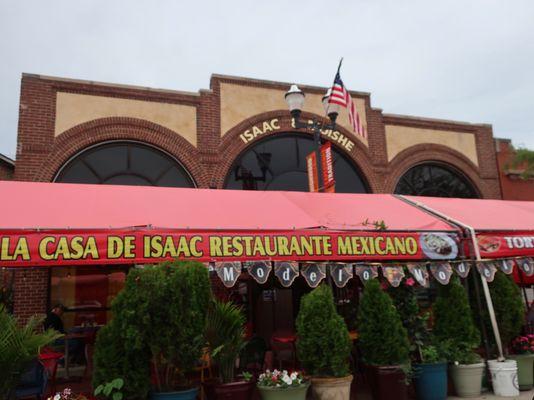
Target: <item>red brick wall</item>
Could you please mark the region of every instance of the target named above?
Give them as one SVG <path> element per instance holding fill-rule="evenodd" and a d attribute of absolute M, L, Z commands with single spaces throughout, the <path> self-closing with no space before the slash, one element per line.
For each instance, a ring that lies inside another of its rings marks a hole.
<path fill-rule="evenodd" d="M 495 143 L 497 151 L 497 156 L 502 194 L 502 198 L 508 200 L 525 200 L 534 201 L 534 178 L 527 179 L 523 179 L 518 175 L 521 171 L 520 167 L 515 171 L 511 171 L 511 167 L 509 166 L 509 162 L 513 156 L 513 148 L 510 140 L 504 139 L 496 139 Z"/>
<path fill-rule="evenodd" d="M 247 86 L 280 89 L 286 89 L 288 85 L 283 83 L 219 76 L 212 76 L 209 90 L 200 90 L 199 95 L 48 78 L 35 75 L 23 75 L 21 87 L 17 156 L 14 179 L 30 181 L 52 181 L 60 167 L 71 157 L 88 146 L 110 140 L 136 140 L 149 143 L 166 151 L 179 159 L 192 176 L 197 186 L 203 188 L 222 188 L 233 161 L 248 146 L 238 139 L 239 134 L 256 123 L 271 118 L 279 118 L 283 130 L 292 131 L 287 110 L 268 111 L 244 121 L 221 137 L 221 114 L 220 83 L 225 82 Z M 483 198 L 501 198 L 499 179 L 491 126 L 385 115 L 378 109 L 372 108 L 369 94 L 354 92 L 353 96 L 365 100 L 369 141 L 368 149 L 351 133 L 340 127 L 340 132 L 355 142 L 355 149 L 348 156 L 359 168 L 371 191 L 375 193 L 391 193 L 401 175 L 412 166 L 425 161 L 437 161 L 451 165 L 463 172 Z M 145 120 L 121 117 L 105 118 L 80 124 L 56 137 L 54 136 L 55 124 L 56 96 L 57 91 L 194 106 L 197 110 L 197 148 L 175 132 Z M 465 132 L 475 134 L 479 166 L 475 165 L 462 154 L 443 146 L 431 144 L 415 146 L 402 152 L 388 163 L 385 129 L 386 124 Z M 17 272 L 15 306 L 15 312 L 24 317 L 45 311 L 48 293 L 48 272 L 37 270 L 28 270 L 24 272 Z M 323 94 L 324 88 L 301 86 L 305 92 Z M 304 117 L 322 117 L 304 113 Z M 263 138 L 276 133 L 266 133 Z"/>
<path fill-rule="evenodd" d="M 0 159 L 0 180 L 10 180 L 13 178 L 14 168 L 11 164 L 5 162 Z"/>

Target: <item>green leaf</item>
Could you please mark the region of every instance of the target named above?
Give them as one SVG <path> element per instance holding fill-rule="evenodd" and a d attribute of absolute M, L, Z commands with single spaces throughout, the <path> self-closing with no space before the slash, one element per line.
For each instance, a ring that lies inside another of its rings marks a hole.
<path fill-rule="evenodd" d="M 104 387 L 103 385 L 100 385 L 95 389 L 94 394 L 95 396 L 99 396 L 101 392 L 102 392 Z"/>
<path fill-rule="evenodd" d="M 113 387 L 117 389 L 121 389 L 123 387 L 124 383 L 123 379 L 121 378 L 115 378 L 111 383 Z"/>
<path fill-rule="evenodd" d="M 113 399 L 114 400 L 122 400 L 123 396 L 124 395 L 120 392 L 115 392 L 112 397 Z"/>
<path fill-rule="evenodd" d="M 111 385 L 107 384 L 106 384 L 103 390 L 103 394 L 107 397 L 109 397 L 110 393 L 112 392 L 113 388 Z"/>

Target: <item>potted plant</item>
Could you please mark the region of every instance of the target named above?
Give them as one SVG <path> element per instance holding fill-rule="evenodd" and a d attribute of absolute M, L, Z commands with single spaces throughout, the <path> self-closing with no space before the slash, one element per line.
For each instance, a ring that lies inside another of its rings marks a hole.
<path fill-rule="evenodd" d="M 230 399 L 241 400 L 249 400 L 253 389 L 253 383 L 249 374 L 245 374 L 237 379 L 235 375 L 235 368 L 236 362 L 241 351 L 245 345 L 245 318 L 240 308 L 235 305 L 231 302 L 223 302 L 215 299 L 210 305 L 207 315 L 206 339 L 210 349 L 212 358 L 218 367 L 219 373 L 219 381 L 213 385 L 213 383 L 206 385 L 208 393 L 214 392 L 215 398 L 218 400 Z"/>
<path fill-rule="evenodd" d="M 474 323 L 466 291 L 458 278 L 454 276 L 448 285 L 444 285 L 439 288 L 438 295 L 433 307 L 435 324 L 433 332 L 437 340 L 447 347 L 447 359 L 451 364 L 450 369 L 453 382 L 457 395 L 461 397 L 468 397 L 479 396 L 482 388 L 482 381 L 485 365 L 474 351 L 480 343 L 480 334 Z"/>
<path fill-rule="evenodd" d="M 305 400 L 309 382 L 305 380 L 300 372 L 295 372 L 289 373 L 285 370 L 281 371 L 275 369 L 273 372 L 267 370 L 259 376 L 257 384 L 258 389 L 263 400 Z"/>
<path fill-rule="evenodd" d="M 111 376 L 119 376 L 124 379 L 125 392 L 128 398 L 143 398 L 146 394 L 148 380 L 152 370 L 152 389 L 149 394 L 151 399 L 195 399 L 199 389 L 191 385 L 185 375 L 193 369 L 205 345 L 206 312 L 212 297 L 207 268 L 203 264 L 196 262 L 175 261 L 132 269 L 129 273 L 124 288 L 113 303 L 114 320 L 109 329 L 99 333 L 96 345 L 99 360 L 95 360 L 95 373 L 100 377 L 93 382 L 98 385 L 107 382 Z M 139 376 L 141 393 L 134 393 L 130 385 L 135 386 L 134 376 Z M 114 343 L 118 343 L 118 348 L 113 348 Z M 107 376 L 103 374 L 106 370 L 110 372 Z M 110 354 L 102 354 L 106 349 Z"/>
<path fill-rule="evenodd" d="M 54 330 L 48 330 L 43 333 L 39 332 L 42 325 L 43 318 L 33 317 L 23 326 L 19 325 L 18 320 L 7 312 L 3 305 L 0 306 L 0 399 L 9 399 L 18 383 L 21 376 L 32 362 L 37 359 L 41 348 L 51 343 L 62 336 Z"/>
<path fill-rule="evenodd" d="M 415 282 L 413 278 L 409 278 L 404 281 L 404 284 L 396 288 L 391 286 L 388 291 L 400 316 L 402 323 L 408 334 L 410 345 L 410 358 L 413 368 L 413 379 L 418 400 L 439 400 L 446 399 L 447 393 L 447 364 L 441 344 L 430 336 L 427 327 L 429 312 L 422 313 L 418 303 L 415 288 Z"/>
<path fill-rule="evenodd" d="M 518 372 L 518 381 L 520 390 L 530 390 L 533 386 L 533 371 L 534 349 L 534 335 L 530 334 L 529 335 L 516 337 L 512 342 L 511 347 L 512 353 L 509 357 L 517 362 Z"/>
<path fill-rule="evenodd" d="M 403 326 L 399 314 L 390 297 L 381 289 L 379 281 L 375 279 L 368 282 L 365 286 L 358 314 L 359 344 L 369 377 L 373 399 L 377 400 L 388 399 L 407 399 L 406 373 L 410 370 L 409 352 L 410 348 L 406 330 Z"/>
<path fill-rule="evenodd" d="M 347 327 L 341 316 L 337 314 L 335 307 L 331 288 L 324 283 L 302 298 L 300 307 L 296 322 L 297 340 L 297 355 L 307 375 L 311 377 L 311 389 L 315 399 L 349 400 L 350 394 L 350 388 L 353 377 L 350 373 L 349 366 L 349 358 L 352 345 Z"/>

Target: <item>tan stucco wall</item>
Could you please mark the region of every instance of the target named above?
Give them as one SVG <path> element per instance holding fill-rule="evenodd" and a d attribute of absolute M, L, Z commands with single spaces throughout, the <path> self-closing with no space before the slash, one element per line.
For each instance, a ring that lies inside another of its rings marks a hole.
<path fill-rule="evenodd" d="M 192 106 L 180 105 L 165 103 L 87 95 L 58 92 L 56 102 L 55 136 L 59 135 L 68 129 L 85 122 L 100 118 L 111 117 L 127 117 L 147 120 L 167 128 L 181 135 L 193 145 L 197 145 L 196 108 Z"/>
<path fill-rule="evenodd" d="M 224 136 L 230 129 L 246 119 L 269 111 L 280 110 L 286 110 L 287 106 L 284 96 L 285 90 L 270 89 L 258 87 L 243 86 L 229 83 L 221 83 L 220 91 L 221 101 L 221 135 Z M 311 112 L 320 115 L 324 115 L 324 111 L 321 100 L 323 95 L 306 93 L 305 105 L 303 111 Z M 365 128 L 367 130 L 365 107 L 364 99 L 352 98 Z M 353 132 L 352 128 L 349 122 L 346 109 L 342 108 L 337 120 L 338 124 L 342 126 L 351 132 Z M 367 145 L 366 141 L 358 135 L 354 135 L 359 139 Z"/>
<path fill-rule="evenodd" d="M 388 161 L 391 161 L 397 154 L 406 149 L 415 145 L 428 143 L 446 146 L 461 153 L 478 166 L 478 161 L 476 148 L 475 135 L 470 133 L 448 131 L 417 128 L 392 125 L 386 125 L 385 129 L 386 133 Z"/>

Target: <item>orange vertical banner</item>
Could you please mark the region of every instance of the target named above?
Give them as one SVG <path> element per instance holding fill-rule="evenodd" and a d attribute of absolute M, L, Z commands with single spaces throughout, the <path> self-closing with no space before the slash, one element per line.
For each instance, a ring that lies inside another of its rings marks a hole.
<path fill-rule="evenodd" d="M 326 142 L 326 143 L 322 145 L 320 150 L 322 171 L 324 188 L 324 192 L 335 192 L 335 184 L 333 164 L 333 156 L 330 142 Z"/>
<path fill-rule="evenodd" d="M 318 178 L 317 163 L 317 159 L 315 150 L 306 156 L 306 161 L 308 177 L 309 189 L 310 192 L 318 192 L 319 188 Z"/>

